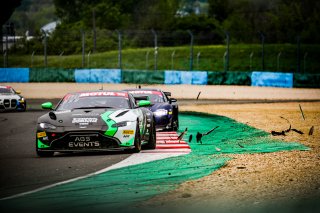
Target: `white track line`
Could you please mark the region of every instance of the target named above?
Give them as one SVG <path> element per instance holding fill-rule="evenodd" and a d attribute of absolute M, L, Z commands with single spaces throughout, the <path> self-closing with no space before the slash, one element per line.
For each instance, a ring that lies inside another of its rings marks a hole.
<path fill-rule="evenodd" d="M 103 169 L 96 172 L 79 177 L 60 182 L 46 186 L 33 190 L 2 198 L 0 200 L 5 200 L 12 199 L 20 197 L 41 191 L 61 185 L 69 183 L 76 181 L 96 175 L 115 169 L 121 168 L 125 167 L 139 164 L 167 158 L 172 157 L 188 154 L 192 151 L 191 150 L 190 148 L 179 148 L 177 149 L 167 149 L 143 150 L 139 153 L 134 154 L 130 156 L 122 161 L 118 163 Z M 170 135 L 173 135 L 173 132 L 169 132 Z M 163 136 L 166 133 L 162 133 Z M 159 134 L 158 132 L 157 135 Z"/>

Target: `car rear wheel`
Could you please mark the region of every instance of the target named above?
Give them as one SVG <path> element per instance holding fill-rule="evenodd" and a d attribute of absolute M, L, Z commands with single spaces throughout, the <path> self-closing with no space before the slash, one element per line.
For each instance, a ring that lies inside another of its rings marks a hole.
<path fill-rule="evenodd" d="M 137 121 L 136 131 L 135 136 L 134 145 L 133 152 L 135 153 L 139 153 L 141 150 L 141 139 L 140 135 L 139 122 Z"/>
<path fill-rule="evenodd" d="M 150 131 L 149 135 L 150 133 L 148 144 L 146 146 L 147 149 L 155 149 L 156 147 L 156 131 L 155 122 L 153 119 L 152 125 Z"/>
<path fill-rule="evenodd" d="M 54 154 L 54 152 L 50 151 L 42 151 L 36 150 L 38 156 L 41 157 L 52 157 Z"/>

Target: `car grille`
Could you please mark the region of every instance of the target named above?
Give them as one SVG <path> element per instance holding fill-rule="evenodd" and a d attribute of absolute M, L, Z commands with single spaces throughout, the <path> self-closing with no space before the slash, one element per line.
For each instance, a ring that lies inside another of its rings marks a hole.
<path fill-rule="evenodd" d="M 120 143 L 117 139 L 103 135 L 101 132 L 70 132 L 58 139 L 53 141 L 51 144 L 51 148 L 55 149 L 68 150 L 85 150 L 106 149 L 119 148 Z"/>
<path fill-rule="evenodd" d="M 13 109 L 17 107 L 17 103 L 18 103 L 16 99 L 11 99 L 13 100 L 8 99 L 4 99 L 1 105 L 0 104 L 0 109 Z"/>

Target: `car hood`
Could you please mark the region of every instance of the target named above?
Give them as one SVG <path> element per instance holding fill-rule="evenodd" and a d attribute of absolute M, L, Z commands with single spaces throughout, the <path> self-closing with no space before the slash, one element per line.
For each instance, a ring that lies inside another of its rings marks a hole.
<path fill-rule="evenodd" d="M 88 127 L 99 126 L 107 125 L 108 122 L 112 120 L 116 122 L 120 122 L 126 118 L 125 114 L 131 110 L 127 109 L 108 109 L 102 108 L 104 109 L 80 109 L 61 111 L 52 111 L 42 116 L 38 119 L 38 123 L 49 123 L 56 126 L 65 127 L 75 127 L 84 126 Z M 114 120 L 116 116 L 116 121 Z"/>
<path fill-rule="evenodd" d="M 0 95 L 0 99 L 20 99 L 20 96 L 15 94 L 7 94 L 1 93 Z"/>
<path fill-rule="evenodd" d="M 157 111 L 159 109 L 163 109 L 168 110 L 172 108 L 170 104 L 166 103 L 155 103 L 157 104 L 153 104 L 150 108 L 149 106 L 149 110 L 151 110 L 153 112 Z"/>

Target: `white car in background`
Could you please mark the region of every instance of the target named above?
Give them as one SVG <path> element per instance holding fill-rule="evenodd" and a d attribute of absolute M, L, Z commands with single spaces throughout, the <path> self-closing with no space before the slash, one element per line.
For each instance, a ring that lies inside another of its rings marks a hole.
<path fill-rule="evenodd" d="M 26 111 L 26 107 L 27 105 L 25 99 L 21 96 L 19 91 L 15 91 L 11 86 L 0 86 L 0 111 Z"/>

